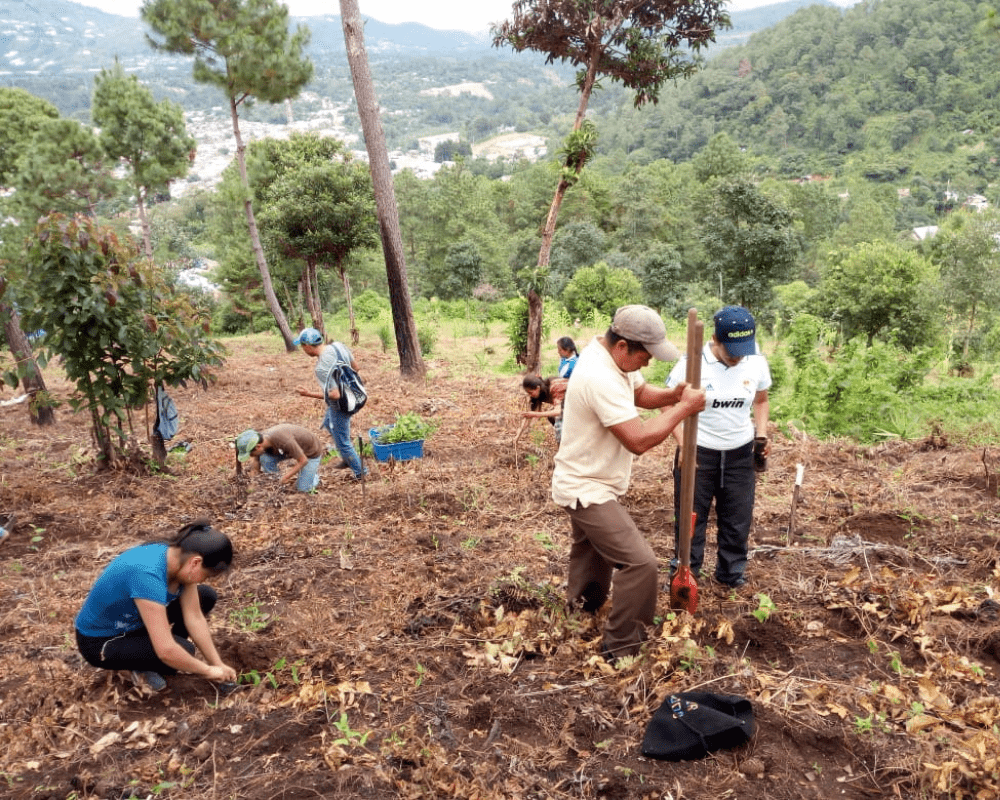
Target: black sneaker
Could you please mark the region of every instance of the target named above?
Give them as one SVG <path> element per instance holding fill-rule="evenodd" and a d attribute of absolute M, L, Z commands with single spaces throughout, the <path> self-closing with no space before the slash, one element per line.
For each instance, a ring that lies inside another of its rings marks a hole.
<path fill-rule="evenodd" d="M 730 581 L 724 581 L 715 576 L 713 579 L 716 583 L 727 588 L 736 589 L 747 585 L 747 579 L 742 575 Z"/>
<path fill-rule="evenodd" d="M 133 682 L 137 687 L 144 683 L 154 692 L 159 692 L 164 690 L 167 686 L 166 680 L 158 673 L 154 671 L 142 671 L 132 670 L 131 677 Z"/>

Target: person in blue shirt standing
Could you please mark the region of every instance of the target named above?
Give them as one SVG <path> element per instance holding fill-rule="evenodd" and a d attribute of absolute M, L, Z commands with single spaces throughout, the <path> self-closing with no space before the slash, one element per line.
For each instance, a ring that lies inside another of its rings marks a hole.
<path fill-rule="evenodd" d="M 691 542 L 691 571 L 698 576 L 703 563 L 709 512 L 714 500 L 717 520 L 717 556 L 714 577 L 718 583 L 734 588 L 745 585 L 749 537 L 755 500 L 754 439 L 761 438 L 762 456 L 768 455 L 767 429 L 769 418 L 768 391 L 772 382 L 767 360 L 755 343 L 756 323 L 750 312 L 742 306 L 726 306 L 714 314 L 714 335 L 701 354 L 701 386 L 706 394 L 706 404 L 698 419 L 697 440 L 697 466 L 694 494 L 694 510 L 697 514 Z M 680 445 L 683 440 L 682 423 L 673 430 L 678 446 L 674 475 L 675 491 L 675 527 L 679 522 L 680 474 Z M 686 378 L 686 355 L 677 362 L 667 380 L 667 387 L 676 386 Z"/>
<path fill-rule="evenodd" d="M 563 336 L 557 342 L 557 351 L 560 357 L 560 362 L 558 372 L 558 377 L 568 379 L 571 375 L 579 356 L 576 345 L 571 337 Z"/>
<path fill-rule="evenodd" d="M 181 528 L 177 535 L 168 542 L 142 544 L 125 551 L 113 560 L 97 579 L 76 618 L 75 631 L 78 648 L 88 663 L 98 668 L 112 670 L 130 670 L 137 685 L 142 679 L 156 692 L 167 687 L 163 676 L 184 672 L 196 674 L 219 683 L 236 682 L 237 672 L 223 662 L 212 640 L 206 618 L 219 597 L 205 582 L 226 572 L 233 561 L 233 547 L 228 537 L 211 527 L 207 520 L 199 520 Z"/>
<path fill-rule="evenodd" d="M 337 451 L 343 460 L 351 469 L 356 480 L 361 479 L 368 471 L 364 468 L 351 440 L 351 416 L 340 410 L 336 401 L 340 396 L 336 385 L 330 386 L 329 380 L 331 372 L 338 363 L 348 364 L 357 373 L 358 368 L 351 351 L 339 341 L 325 346 L 323 336 L 316 328 L 309 327 L 302 330 L 293 343 L 302 348 L 303 352 L 317 360 L 314 373 L 321 389 L 318 393 L 300 385 L 296 387 L 297 393 L 302 396 L 325 400 L 327 409 L 321 426 L 330 433 Z"/>

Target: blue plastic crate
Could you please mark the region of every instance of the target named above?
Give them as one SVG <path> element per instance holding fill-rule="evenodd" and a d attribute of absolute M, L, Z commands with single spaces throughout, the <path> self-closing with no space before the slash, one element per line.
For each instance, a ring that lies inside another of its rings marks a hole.
<path fill-rule="evenodd" d="M 380 462 L 386 462 L 392 459 L 399 461 L 404 461 L 422 457 L 424 439 L 405 442 L 383 444 L 378 441 L 380 433 L 384 435 L 392 430 L 392 425 L 384 428 L 371 428 L 369 432 L 376 460 Z"/>

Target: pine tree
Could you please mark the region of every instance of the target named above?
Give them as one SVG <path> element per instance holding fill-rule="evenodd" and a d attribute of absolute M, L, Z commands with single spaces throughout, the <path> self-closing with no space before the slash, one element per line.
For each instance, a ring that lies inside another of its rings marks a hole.
<path fill-rule="evenodd" d="M 196 141 L 186 133 L 182 108 L 168 100 L 156 103 L 149 89 L 141 84 L 135 75 L 127 75 L 117 62 L 112 70 L 102 70 L 95 80 L 92 114 L 94 121 L 100 128 L 99 141 L 106 154 L 127 164 L 130 170 L 142 229 L 144 249 L 148 258 L 152 258 L 152 246 L 146 208 L 149 195 L 168 187 L 171 181 L 186 174 L 194 155 Z"/>
<path fill-rule="evenodd" d="M 399 221 L 399 217 L 383 128 L 379 118 L 378 105 L 364 44 L 362 23 L 357 0 L 340 0 L 341 15 L 348 58 L 354 84 L 358 110 L 366 144 L 386 267 L 401 374 L 420 378 L 426 370 L 421 354 L 407 281 L 406 266 Z"/>
<path fill-rule="evenodd" d="M 236 145 L 236 154 L 245 193 L 244 208 L 253 251 L 260 274 L 265 297 L 289 352 L 294 352 L 293 335 L 274 290 L 256 222 L 246 170 L 245 145 L 239 128 L 239 106 L 252 97 L 271 103 L 279 103 L 296 96 L 313 75 L 313 65 L 302 53 L 310 38 L 308 29 L 300 25 L 294 34 L 289 33 L 287 7 L 274 0 L 145 0 L 141 10 L 141 17 L 157 35 L 149 38 L 154 47 L 164 51 L 194 56 L 193 76 L 196 81 L 219 87 L 228 99 Z"/>

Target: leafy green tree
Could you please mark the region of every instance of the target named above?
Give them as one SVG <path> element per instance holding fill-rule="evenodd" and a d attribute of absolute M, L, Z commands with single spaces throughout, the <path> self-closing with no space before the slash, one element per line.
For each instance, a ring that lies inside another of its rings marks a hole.
<path fill-rule="evenodd" d="M 205 386 L 222 360 L 223 348 L 208 336 L 208 321 L 193 308 L 184 294 L 173 292 L 150 261 L 138 258 L 132 243 L 120 243 L 114 233 L 82 215 L 71 218 L 53 214 L 40 222 L 25 268 L 23 299 L 27 326 L 46 329 L 40 356 L 45 362 L 58 355 L 68 378 L 76 385 L 77 394 L 69 402 L 74 409 L 86 407 L 90 413 L 93 432 L 104 466 L 118 462 L 128 439 L 125 422 L 131 430 L 130 411 L 147 403 L 154 385 L 178 386 L 192 380 Z"/>
<path fill-rule="evenodd" d="M 573 128 L 560 152 L 563 161 L 560 176 L 543 229 L 537 266 L 544 269 L 549 265 L 552 240 L 562 200 L 568 189 L 577 181 L 586 163 L 593 157 L 596 144 L 596 127 L 585 118 L 592 92 L 603 75 L 635 92 L 634 105 L 638 108 L 648 102 L 658 102 L 661 87 L 667 81 L 695 73 L 700 50 L 715 39 L 715 29 L 730 25 L 722 3 L 712 0 L 692 4 L 684 0 L 655 0 L 639 3 L 629 0 L 517 0 L 513 6 L 513 19 L 493 29 L 494 46 L 510 45 L 517 52 L 532 50 L 546 54 L 548 63 L 559 60 L 577 67 L 577 86 L 580 97 Z M 528 371 L 536 371 L 540 360 L 542 299 L 529 293 Z"/>
<path fill-rule="evenodd" d="M 1000 212 L 988 210 L 980 213 L 958 212 L 951 215 L 930 245 L 931 256 L 940 268 L 943 295 L 947 304 L 967 318 L 962 355 L 963 361 L 968 361 L 970 345 L 977 318 L 977 310 L 1000 306 Z"/>
<path fill-rule="evenodd" d="M 92 114 L 95 123 L 101 128 L 99 139 L 103 150 L 110 158 L 120 160 L 130 169 L 143 235 L 145 254 L 151 259 L 153 255 L 150 230 L 146 211 L 149 194 L 167 189 L 171 181 L 186 175 L 194 154 L 196 142 L 186 131 L 182 108 L 166 99 L 156 104 L 150 90 L 141 84 L 136 75 L 127 75 L 117 62 L 112 70 L 102 70 L 95 80 Z"/>
<path fill-rule="evenodd" d="M 399 178 L 401 220 L 415 275 L 423 293 L 438 294 L 449 251 L 457 243 L 468 241 L 475 244 L 481 263 L 482 280 L 502 290 L 509 290 L 513 280 L 508 254 L 513 248 L 511 239 L 498 214 L 498 183 L 471 171 L 463 161 L 452 165 L 445 165 L 428 181 L 413 181 L 411 173 L 405 173 Z"/>
<path fill-rule="evenodd" d="M 642 301 L 642 288 L 638 279 L 632 272 L 622 269 L 613 269 L 603 262 L 578 270 L 567 285 L 562 298 L 568 312 L 576 318 L 590 317 L 594 311 L 610 319 L 614 316 L 615 310 L 621 306 L 638 303 Z"/>
<path fill-rule="evenodd" d="M 430 292 L 443 299 L 472 299 L 474 287 L 481 283 L 482 275 L 482 258 L 476 243 L 467 239 L 450 245 L 441 269 L 429 268 L 425 276 Z"/>
<path fill-rule="evenodd" d="M 288 34 L 288 8 L 275 0 L 144 0 L 140 15 L 157 36 L 148 38 L 156 49 L 194 57 L 193 76 L 196 81 L 219 88 L 228 100 L 236 145 L 236 154 L 245 194 L 243 204 L 253 251 L 266 301 L 282 335 L 288 352 L 294 352 L 293 335 L 274 289 L 257 226 L 246 170 L 245 146 L 239 128 L 239 106 L 253 96 L 270 103 L 280 103 L 295 97 L 313 75 L 313 65 L 303 54 L 310 37 L 308 29 L 299 25 L 293 35 Z"/>
<path fill-rule="evenodd" d="M 49 104 L 17 90 L 1 90 L 0 95 L 0 126 L 6 150 L 0 155 L 0 171 L 15 190 L 0 212 L 27 225 L 52 212 L 94 214 L 97 202 L 117 193 L 117 185 L 93 132 L 78 122 L 61 118 Z M 43 425 L 55 420 L 39 365 L 22 330 L 16 306 L 11 302 L 6 308 L 0 307 L 8 344 L 16 358 L 18 369 L 6 377 L 8 381 L 20 380 L 31 399 L 29 408 L 32 421 Z M 26 260 L 23 247 L 24 227 L 15 234 L 11 224 L 0 248 L 0 263 L 21 264 Z M 11 297 L 21 293 L 20 279 L 11 280 Z M 0 280 L 7 287 L 6 275 Z"/>
<path fill-rule="evenodd" d="M 831 237 L 831 241 L 835 249 L 844 250 L 864 242 L 874 242 L 892 239 L 895 233 L 895 213 L 898 202 L 897 190 L 891 185 L 873 185 L 859 181 L 849 183 L 850 198 L 843 209 L 843 218 Z"/>
<path fill-rule="evenodd" d="M 773 285 L 786 281 L 792 273 L 800 248 L 791 213 L 786 208 L 766 195 L 748 178 L 720 182 L 714 190 L 712 204 L 701 226 L 701 239 L 708 257 L 708 267 L 712 275 L 718 275 L 721 283 L 720 296 L 752 309 L 761 309 L 769 300 Z"/>
<path fill-rule="evenodd" d="M 420 262 L 424 243 L 422 233 L 423 232 L 429 187 L 429 182 L 419 179 L 409 168 L 396 175 L 394 179 L 402 241 L 408 263 L 415 266 Z"/>
<path fill-rule="evenodd" d="M 797 280 L 786 284 L 779 284 L 774 287 L 774 293 L 775 299 L 774 308 L 776 328 L 780 331 L 789 327 L 798 317 L 810 313 L 816 306 L 820 291 L 809 286 L 805 281 Z"/>
<path fill-rule="evenodd" d="M 455 161 L 459 157 L 467 157 L 471 158 L 472 154 L 471 143 L 452 140 L 446 140 L 436 144 L 434 155 L 434 161 L 437 163 L 442 163 L 446 161 Z"/>
<path fill-rule="evenodd" d="M 706 183 L 713 179 L 731 179 L 747 173 L 749 165 L 745 155 L 726 133 L 718 133 L 691 159 L 696 179 L 702 183 Z"/>
<path fill-rule="evenodd" d="M 318 270 L 323 264 L 335 267 L 343 286 L 351 323 L 352 340 L 357 341 L 347 264 L 350 254 L 358 248 L 375 248 L 379 239 L 370 176 L 366 167 L 356 162 L 337 139 L 311 134 L 294 134 L 287 142 L 270 139 L 251 145 L 248 163 L 248 175 L 260 207 L 267 238 L 284 256 L 303 260 L 307 267 L 302 279 L 313 326 L 325 333 L 320 298 Z"/>
<path fill-rule="evenodd" d="M 917 252 L 889 242 L 861 243 L 848 251 L 837 254 L 826 267 L 822 276 L 819 297 L 829 318 L 840 323 L 845 341 L 862 334 L 870 346 L 876 336 L 897 341 L 902 346 L 910 349 L 933 343 L 938 336 L 937 303 L 939 279 L 936 267 Z"/>
<path fill-rule="evenodd" d="M 666 211 L 657 193 L 657 172 L 647 166 L 641 167 L 630 166 L 612 191 L 612 201 L 614 205 L 614 216 L 617 227 L 615 239 L 619 247 L 625 252 L 642 252 L 648 247 L 651 241 L 660 238 Z M 553 249 L 558 245 L 554 240 Z"/>
<path fill-rule="evenodd" d="M 561 294 L 566 284 L 579 268 L 594 265 L 608 253 L 608 236 L 592 222 L 569 222 L 554 235 L 551 259 L 551 293 L 557 297 Z"/>
<path fill-rule="evenodd" d="M 640 271 L 644 300 L 650 306 L 658 309 L 673 308 L 682 298 L 685 288 L 681 281 L 682 266 L 679 253 L 670 245 L 658 244 L 651 247 L 640 260 Z"/>

